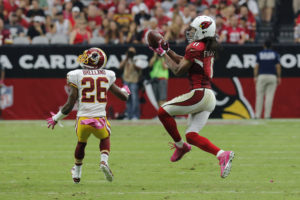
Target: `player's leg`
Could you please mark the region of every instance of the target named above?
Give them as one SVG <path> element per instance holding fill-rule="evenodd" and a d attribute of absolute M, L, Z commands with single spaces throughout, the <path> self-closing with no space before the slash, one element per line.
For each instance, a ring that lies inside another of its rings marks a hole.
<path fill-rule="evenodd" d="M 132 83 L 131 85 L 130 92 L 131 90 L 131 95 L 130 95 L 132 98 L 132 118 L 130 119 L 136 120 L 140 118 L 140 110 L 139 93 L 139 87 L 137 83 Z"/>
<path fill-rule="evenodd" d="M 255 116 L 258 120 L 261 116 L 263 106 L 263 102 L 265 86 L 264 81 L 264 75 L 259 75 L 257 80 L 256 87 L 256 97 L 255 112 L 256 110 L 255 115 Z"/>
<path fill-rule="evenodd" d="M 268 78 L 268 84 L 266 86 L 266 90 L 265 103 L 265 107 L 264 118 L 268 118 L 267 119 L 271 117 L 271 112 L 273 103 L 274 95 L 276 90 L 277 84 L 276 76 L 271 76 L 269 77 Z"/>
<path fill-rule="evenodd" d="M 227 177 L 231 170 L 231 166 L 232 160 L 234 157 L 234 152 L 230 151 L 226 151 L 222 150 L 211 142 L 210 140 L 205 137 L 199 135 L 198 132 L 203 128 L 207 121 L 210 114 L 210 112 L 208 111 L 201 111 L 203 112 L 196 113 L 191 115 L 190 121 L 188 125 L 188 127 L 186 131 L 186 138 L 188 143 L 198 147 L 199 148 L 214 155 L 218 158 L 221 169 L 221 177 L 223 178 Z"/>
<path fill-rule="evenodd" d="M 100 139 L 100 143 L 99 146 L 101 157 L 100 164 L 100 168 L 103 172 L 107 180 L 111 182 L 113 179 L 113 174 L 109 166 L 108 162 L 110 150 L 110 134 L 111 132 L 110 125 L 106 118 L 101 118 L 105 120 L 103 122 L 105 123 L 103 127 L 103 128 L 94 130 L 93 133 L 96 137 Z"/>
<path fill-rule="evenodd" d="M 204 101 L 204 89 L 200 90 L 194 90 L 188 93 L 184 94 L 169 101 L 164 104 L 160 108 L 158 112 L 158 116 L 160 120 L 169 134 L 175 142 L 174 146 L 175 150 L 171 158 L 172 163 L 181 159 L 185 153 L 190 152 L 191 146 L 183 141 L 178 131 L 176 121 L 172 116 L 177 115 L 183 115 L 195 112 L 200 106 Z"/>
<path fill-rule="evenodd" d="M 75 150 L 74 154 L 75 160 L 75 164 L 73 168 L 71 170 L 72 176 L 74 183 L 79 183 L 80 181 L 82 170 L 82 162 L 84 158 L 85 154 L 85 149 L 87 142 L 88 139 L 90 135 L 91 127 L 87 125 L 83 125 L 79 122 L 87 118 L 79 117 L 81 118 L 78 118 L 76 126 L 76 132 L 78 140 Z"/>

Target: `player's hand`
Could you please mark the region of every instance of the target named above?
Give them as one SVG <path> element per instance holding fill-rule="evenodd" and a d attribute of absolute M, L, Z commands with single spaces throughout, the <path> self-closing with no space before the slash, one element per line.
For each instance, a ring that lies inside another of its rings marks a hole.
<path fill-rule="evenodd" d="M 120 89 L 123 91 L 127 92 L 129 96 L 131 93 L 131 92 L 127 85 L 125 85 Z"/>
<path fill-rule="evenodd" d="M 149 46 L 149 48 L 160 56 L 162 56 L 169 50 L 169 46 L 168 43 L 162 40 L 161 39 L 158 43 L 158 47 L 156 48 L 155 49 Z"/>
<path fill-rule="evenodd" d="M 48 128 L 52 127 L 53 130 L 54 128 L 57 123 L 57 122 L 53 120 L 53 116 L 56 115 L 52 112 L 50 112 L 51 116 L 51 117 L 46 119 L 47 121 Z"/>

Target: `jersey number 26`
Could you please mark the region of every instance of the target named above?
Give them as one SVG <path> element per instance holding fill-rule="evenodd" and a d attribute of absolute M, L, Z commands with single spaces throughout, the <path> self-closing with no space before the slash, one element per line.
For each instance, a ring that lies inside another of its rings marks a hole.
<path fill-rule="evenodd" d="M 105 103 L 107 99 L 107 90 L 105 87 L 101 87 L 102 82 L 107 83 L 108 83 L 108 80 L 104 77 L 98 77 L 96 80 L 91 77 L 86 77 L 82 79 L 81 84 L 83 86 L 87 85 L 88 82 L 90 86 L 85 88 L 83 88 L 81 102 L 86 103 L 94 103 L 95 101 L 95 95 L 88 95 L 88 93 L 92 93 L 96 88 L 96 98 L 99 103 Z"/>

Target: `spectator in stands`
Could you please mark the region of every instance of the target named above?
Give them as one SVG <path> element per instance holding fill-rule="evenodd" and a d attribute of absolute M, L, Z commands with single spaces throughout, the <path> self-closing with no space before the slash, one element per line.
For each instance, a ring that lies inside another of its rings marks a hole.
<path fill-rule="evenodd" d="M 151 73 L 150 71 L 151 82 L 154 94 L 159 106 L 160 106 L 165 103 L 167 99 L 167 95 L 168 81 L 169 75 L 168 66 L 166 65 L 164 57 L 159 57 L 155 52 L 154 54 L 150 60 L 149 65 L 152 69 Z"/>
<path fill-rule="evenodd" d="M 54 22 L 52 16 L 48 15 L 47 15 L 45 20 L 45 24 L 46 32 L 50 34 L 54 34 Z"/>
<path fill-rule="evenodd" d="M 244 5 L 240 7 L 240 12 L 239 17 L 241 21 L 241 18 L 245 18 L 243 19 L 246 20 L 246 24 L 244 28 L 249 35 L 249 41 L 254 42 L 255 38 L 256 30 L 256 21 L 254 17 L 250 11 L 249 13 L 248 7 L 245 5 Z"/>
<path fill-rule="evenodd" d="M 24 16 L 23 10 L 22 8 L 18 8 L 15 13 L 16 13 L 17 19 L 18 24 L 19 24 L 25 28 L 27 30 L 29 28 L 30 24 L 26 19 L 25 14 Z"/>
<path fill-rule="evenodd" d="M 216 5 L 211 5 L 209 8 L 209 16 L 213 18 L 214 19 L 216 19 L 216 17 L 218 13 L 218 11 Z"/>
<path fill-rule="evenodd" d="M 181 43 L 185 41 L 185 31 L 187 27 L 187 26 L 184 25 L 181 16 L 177 15 L 173 17 L 172 24 L 169 26 L 165 35 L 164 38 L 171 43 Z"/>
<path fill-rule="evenodd" d="M 70 37 L 69 44 L 89 44 L 90 42 L 91 34 L 87 29 L 87 23 L 85 19 L 79 19 L 77 24 L 76 29 L 74 29 L 71 33 Z"/>
<path fill-rule="evenodd" d="M 11 35 L 12 39 L 14 39 L 16 37 L 23 36 L 25 35 L 24 30 L 24 29 L 19 23 L 18 25 L 18 20 L 17 16 L 15 12 L 12 12 L 10 13 L 9 22 L 10 23 L 5 26 L 5 29 L 8 29 Z"/>
<path fill-rule="evenodd" d="M 294 35 L 295 42 L 300 43 L 300 13 L 299 13 L 297 18 L 295 20 Z"/>
<path fill-rule="evenodd" d="M 155 10 L 155 16 L 157 20 L 158 24 L 158 27 L 161 28 L 162 28 L 163 25 L 168 24 L 168 23 L 170 20 L 170 18 L 166 16 L 162 8 L 161 7 L 157 7 Z"/>
<path fill-rule="evenodd" d="M 123 79 L 124 85 L 128 86 L 131 92 L 129 99 L 126 104 L 125 119 L 127 119 L 136 120 L 140 118 L 140 110 L 139 105 L 140 107 L 139 98 L 139 90 L 138 83 L 140 79 L 141 74 L 141 70 L 137 65 L 138 61 L 136 57 L 135 59 L 134 57 L 136 53 L 136 49 L 134 47 L 130 47 L 127 52 L 125 60 L 123 60 L 120 64 L 120 69 L 123 70 Z"/>
<path fill-rule="evenodd" d="M 33 23 L 29 28 L 27 34 L 29 40 L 31 41 L 34 37 L 39 36 L 44 36 L 46 33 L 45 25 L 43 23 L 43 18 L 40 16 L 35 16 L 33 19 Z"/>
<path fill-rule="evenodd" d="M 244 44 L 246 39 L 245 30 L 242 28 L 238 27 L 238 17 L 234 15 L 230 17 L 229 26 L 222 30 L 220 40 L 221 42 L 225 42 L 235 44 Z"/>
<path fill-rule="evenodd" d="M 15 12 L 17 10 L 18 6 L 16 1 L 14 0 L 3 0 L 4 12 L 3 11 L 4 17 L 4 19 L 7 20 L 9 18 L 10 12 Z"/>
<path fill-rule="evenodd" d="M 100 10 L 94 5 L 92 4 L 88 6 L 87 18 L 88 22 L 94 21 L 96 23 L 94 24 L 96 29 L 99 29 L 102 23 L 102 19 Z"/>
<path fill-rule="evenodd" d="M 122 44 L 124 43 L 123 32 L 119 30 L 116 22 L 114 21 L 110 21 L 109 25 L 109 29 L 106 35 L 105 36 L 105 40 L 106 42 L 104 43 L 109 44 Z"/>
<path fill-rule="evenodd" d="M 190 10 L 189 6 L 185 6 L 183 12 L 180 12 L 180 15 L 183 21 L 183 24 L 186 25 L 187 25 L 191 22 L 192 18 L 190 14 Z"/>
<path fill-rule="evenodd" d="M 67 1 L 65 1 L 63 7 L 63 14 L 65 19 L 71 19 L 72 17 L 72 11 L 73 5 L 71 1 L 69 0 Z M 77 7 L 79 10 L 78 12 L 80 12 L 80 9 Z"/>
<path fill-rule="evenodd" d="M 53 34 L 63 35 L 68 36 L 68 35 L 71 31 L 71 26 L 69 21 L 70 20 L 64 19 L 63 14 L 62 12 L 58 12 L 56 15 L 56 20 L 54 24 L 53 30 Z"/>
<path fill-rule="evenodd" d="M 135 23 L 136 22 L 133 22 L 130 24 L 129 31 L 127 34 L 126 39 L 126 43 L 139 43 L 141 40 L 141 34 L 140 36 L 137 32 L 137 27 Z"/>
<path fill-rule="evenodd" d="M 149 13 L 149 12 L 148 8 L 142 0 L 135 0 L 135 5 L 132 7 L 131 12 L 133 16 L 134 16 L 139 13 L 142 11 L 140 10 L 144 10 L 145 13 Z"/>
<path fill-rule="evenodd" d="M 71 17 L 68 18 L 70 22 L 71 28 L 72 30 L 76 28 L 77 28 L 77 21 L 78 21 L 83 18 L 81 16 L 80 9 L 77 7 L 73 7 L 72 10 Z"/>
<path fill-rule="evenodd" d="M 99 34 L 98 35 L 104 38 L 105 38 L 107 34 L 109 29 L 110 23 L 109 19 L 105 18 L 104 18 L 102 22 L 102 24 L 99 30 Z"/>
<path fill-rule="evenodd" d="M 0 0 L 0 19 L 4 20 L 5 19 L 4 14 L 5 10 L 4 12 L 4 8 L 3 1 Z"/>
<path fill-rule="evenodd" d="M 83 11 L 84 6 L 82 2 L 79 0 L 72 0 L 73 7 L 77 7 L 81 10 L 79 11 Z"/>
<path fill-rule="evenodd" d="M 132 15 L 126 11 L 126 4 L 119 3 L 118 7 L 117 8 L 117 12 L 114 16 L 114 21 L 117 22 L 119 30 L 120 31 L 124 32 L 128 32 L 129 30 L 129 26 L 133 19 Z"/>
<path fill-rule="evenodd" d="M 293 4 L 294 14 L 296 15 L 300 14 L 300 1 L 298 0 L 293 0 Z"/>
<path fill-rule="evenodd" d="M 239 27 L 243 29 L 244 29 L 245 37 L 245 42 L 253 42 L 252 37 L 250 40 L 250 32 L 247 26 L 247 19 L 245 17 L 241 17 L 239 20 Z"/>
<path fill-rule="evenodd" d="M 270 23 L 272 18 L 272 13 L 275 6 L 275 0 L 258 0 L 259 7 L 261 16 L 262 22 L 266 23 Z"/>
<path fill-rule="evenodd" d="M 142 7 L 139 11 L 139 13 L 136 13 L 134 19 L 135 22 L 137 26 L 137 31 L 139 34 L 143 32 L 147 26 L 149 21 L 151 17 L 151 15 L 147 13 L 146 9 L 144 8 L 146 7 Z"/>
<path fill-rule="evenodd" d="M 28 11 L 26 16 L 32 19 L 33 18 L 36 16 L 41 16 L 45 17 L 45 15 L 44 10 L 40 8 L 39 3 L 39 1 L 37 0 L 33 0 L 32 3 L 30 10 Z"/>
<path fill-rule="evenodd" d="M 3 20 L 0 17 L 0 46 L 4 44 L 12 43 L 11 42 L 11 38 L 10 33 L 8 29 L 5 29 Z"/>
<path fill-rule="evenodd" d="M 49 14 L 48 15 L 51 13 L 48 13 L 48 0 L 39 0 L 39 4 L 40 8 L 44 10 L 45 14 Z M 53 3 L 52 1 L 51 4 Z"/>
<path fill-rule="evenodd" d="M 281 73 L 280 58 L 277 52 L 273 51 L 271 48 L 272 44 L 270 40 L 266 40 L 264 44 L 264 50 L 257 53 L 257 63 L 254 69 L 254 79 L 256 86 L 256 101 L 255 112 L 256 110 L 255 116 L 258 120 L 261 116 L 263 106 L 264 98 L 265 96 L 264 113 L 264 118 L 267 119 L 271 118 L 271 113 L 274 95 L 277 87 L 281 82 Z"/>

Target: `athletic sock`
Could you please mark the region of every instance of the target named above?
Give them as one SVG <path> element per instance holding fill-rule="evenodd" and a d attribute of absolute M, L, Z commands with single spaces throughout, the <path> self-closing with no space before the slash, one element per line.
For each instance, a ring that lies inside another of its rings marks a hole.
<path fill-rule="evenodd" d="M 175 142 L 175 145 L 180 148 L 182 148 L 184 143 L 185 142 L 181 139 L 179 142 Z"/>
<path fill-rule="evenodd" d="M 108 163 L 108 161 L 109 155 L 105 153 L 102 153 L 101 156 L 101 162 L 104 161 L 102 162 Z"/>
<path fill-rule="evenodd" d="M 219 148 L 212 143 L 206 138 L 202 136 L 201 136 L 195 132 L 190 132 L 186 134 L 186 136 L 187 142 L 195 146 L 196 146 L 201 149 L 212 154 L 217 155 L 217 154 L 220 150 L 220 148 Z"/>
<path fill-rule="evenodd" d="M 219 150 L 216 156 L 218 158 L 224 151 L 223 150 Z"/>
<path fill-rule="evenodd" d="M 158 116 L 161 122 L 162 123 L 169 134 L 173 139 L 176 143 L 177 142 L 181 141 L 181 137 L 178 131 L 176 122 L 173 117 L 168 114 L 161 106 L 158 111 Z"/>

